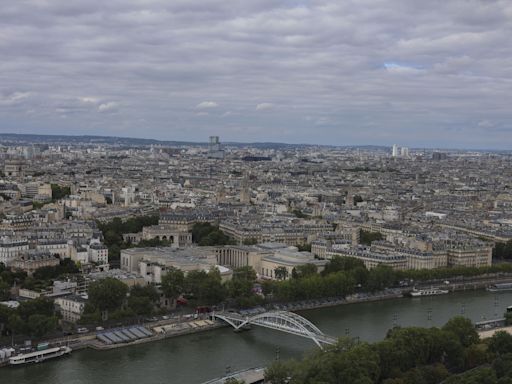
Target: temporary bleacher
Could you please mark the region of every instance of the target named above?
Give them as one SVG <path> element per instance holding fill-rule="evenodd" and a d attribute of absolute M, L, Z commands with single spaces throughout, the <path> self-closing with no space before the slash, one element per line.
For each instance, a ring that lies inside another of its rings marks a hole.
<path fill-rule="evenodd" d="M 132 328 L 130 328 L 130 332 L 131 332 L 139 338 L 144 338 L 148 336 L 146 335 L 136 328 L 134 327 Z"/>
<path fill-rule="evenodd" d="M 109 339 L 114 343 L 121 343 L 122 341 L 122 339 L 121 339 L 111 332 L 106 332 L 108 333 L 104 333 L 104 336 Z"/>
<path fill-rule="evenodd" d="M 112 341 L 106 337 L 104 336 L 106 335 L 101 334 L 97 334 L 96 336 L 99 340 L 108 345 L 111 345 L 112 343 Z"/>
<path fill-rule="evenodd" d="M 122 329 L 118 331 L 127 337 L 131 340 L 135 340 L 139 338 L 138 337 L 133 335 L 133 334 L 126 329 Z"/>
<path fill-rule="evenodd" d="M 141 339 L 147 338 L 154 335 L 152 332 L 141 326 L 133 326 L 126 328 L 119 328 L 110 330 L 105 332 L 97 333 L 96 338 L 102 342 L 108 345 L 115 344 L 126 343 Z"/>
<path fill-rule="evenodd" d="M 113 333 L 124 342 L 128 342 L 131 340 L 121 332 L 119 331 L 114 331 Z"/>
<path fill-rule="evenodd" d="M 138 326 L 135 328 L 139 330 L 143 333 L 148 336 L 148 337 L 153 335 L 150 331 L 145 328 L 141 326 Z"/>

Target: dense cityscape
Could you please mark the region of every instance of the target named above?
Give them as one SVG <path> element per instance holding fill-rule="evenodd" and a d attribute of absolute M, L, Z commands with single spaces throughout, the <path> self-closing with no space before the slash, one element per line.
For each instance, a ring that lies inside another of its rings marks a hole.
<path fill-rule="evenodd" d="M 6 364 L 19 352 L 33 348 L 44 351 L 50 342 L 71 349 L 92 348 L 99 351 L 217 328 L 228 323 L 236 327 L 238 319 L 265 314 L 395 298 L 409 294 L 428 295 L 479 287 L 483 288 L 512 280 L 512 216 L 510 152 L 411 149 L 404 147 L 337 147 L 272 144 L 258 145 L 224 144 L 215 135 L 205 144 L 123 144 L 85 139 L 78 143 L 19 137 L 5 139 L 1 148 L 3 171 L 0 188 L 2 214 L 1 229 L 0 318 L 4 348 L 0 356 Z M 278 364 L 267 372 L 273 383 L 289 382 L 279 376 L 294 377 L 293 367 Z M 468 368 L 462 361 L 455 367 L 448 365 L 436 374 L 447 377 L 452 369 Z M 318 345 L 338 343 L 324 335 L 312 338 Z M 392 371 L 375 376 L 382 379 L 395 377 Z M 414 332 L 395 337 L 418 337 Z"/>
<path fill-rule="evenodd" d="M 282 1 L 170 0 L 4 0 L 0 13 L 0 356 L 0 384 L 512 384 L 512 108 L 512 0 L 286 0 Z"/>

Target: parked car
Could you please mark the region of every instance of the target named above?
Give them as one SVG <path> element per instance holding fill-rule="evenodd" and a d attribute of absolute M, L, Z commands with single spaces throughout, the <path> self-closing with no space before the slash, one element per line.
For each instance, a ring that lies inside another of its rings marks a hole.
<path fill-rule="evenodd" d="M 80 327 L 82 328 L 78 328 L 77 331 L 80 334 L 88 333 L 90 331 L 86 328 Z"/>

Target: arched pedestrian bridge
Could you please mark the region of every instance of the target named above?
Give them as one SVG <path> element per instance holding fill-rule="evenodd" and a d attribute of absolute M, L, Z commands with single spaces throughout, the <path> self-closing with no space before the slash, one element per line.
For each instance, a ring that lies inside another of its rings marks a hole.
<path fill-rule="evenodd" d="M 225 321 L 237 330 L 242 329 L 248 325 L 255 325 L 311 339 L 321 348 L 325 344 L 332 345 L 336 343 L 337 339 L 326 335 L 317 328 L 313 323 L 301 316 L 291 312 L 283 311 L 270 311 L 250 316 L 244 316 L 237 313 L 212 313 L 212 317 Z"/>

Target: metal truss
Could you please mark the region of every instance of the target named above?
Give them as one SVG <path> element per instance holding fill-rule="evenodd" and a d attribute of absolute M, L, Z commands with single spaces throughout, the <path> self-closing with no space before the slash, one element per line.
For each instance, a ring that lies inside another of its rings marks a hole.
<path fill-rule="evenodd" d="M 336 339 L 324 334 L 312 323 L 303 317 L 294 313 L 285 311 L 272 311 L 245 317 L 235 313 L 222 313 L 220 314 L 214 313 L 213 317 L 223 320 L 237 330 L 241 329 L 248 325 L 255 325 L 311 339 L 321 348 L 323 344 L 334 344 Z"/>

